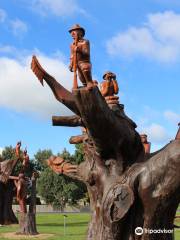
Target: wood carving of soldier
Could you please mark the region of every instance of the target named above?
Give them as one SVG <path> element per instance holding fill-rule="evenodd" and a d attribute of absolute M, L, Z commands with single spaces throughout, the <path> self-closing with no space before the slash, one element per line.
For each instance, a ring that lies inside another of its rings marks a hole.
<path fill-rule="evenodd" d="M 88 89 L 91 89 L 93 86 L 91 71 L 90 52 L 90 45 L 89 41 L 83 38 L 85 34 L 85 30 L 80 25 L 76 24 L 69 30 L 69 32 L 71 35 L 74 41 L 73 42 L 70 46 L 71 51 L 70 60 L 70 65 L 69 67 L 70 71 L 75 73 L 76 75 L 76 70 L 78 70 L 78 74 L 79 78 L 83 85 L 83 86 L 87 86 Z M 77 88 L 77 84 L 76 85 L 75 83 L 74 88 Z M 73 80 L 76 81 L 78 80 Z"/>
<path fill-rule="evenodd" d="M 118 83 L 117 82 L 116 78 L 116 74 L 110 71 L 108 71 L 104 73 L 103 77 L 104 81 L 102 82 L 100 86 L 100 90 L 102 95 L 105 99 L 109 107 L 115 106 L 119 106 L 119 98 L 117 95 L 119 91 Z M 135 123 L 129 118 L 127 116 L 124 112 L 123 107 L 122 109 L 118 107 L 117 108 L 113 108 L 113 111 L 120 117 L 125 119 L 135 128 L 137 127 Z"/>
<path fill-rule="evenodd" d="M 27 153 L 27 149 L 25 149 L 23 153 L 23 167 L 24 171 L 26 167 L 27 168 L 29 164 L 29 155 Z"/>
<path fill-rule="evenodd" d="M 15 151 L 16 157 L 20 157 L 20 151 L 21 145 L 21 141 L 20 141 L 18 142 L 17 143 L 15 149 Z"/>
<path fill-rule="evenodd" d="M 101 93 L 105 98 L 108 97 L 115 96 L 113 95 L 118 94 L 119 89 L 118 86 L 116 79 L 116 74 L 113 73 L 109 71 L 107 71 L 103 76 L 104 81 L 101 84 Z"/>
<path fill-rule="evenodd" d="M 150 151 L 151 143 L 147 141 L 147 135 L 146 134 L 142 134 L 140 135 L 142 144 L 143 144 L 145 153 L 150 153 Z"/>
<path fill-rule="evenodd" d="M 14 180 L 15 186 L 16 184 L 17 192 L 17 200 L 19 203 L 20 208 L 20 212 L 25 213 L 27 213 L 26 199 L 27 195 L 27 185 L 25 177 L 26 176 L 22 173 L 20 173 L 18 177 L 20 178 L 18 180 Z"/>

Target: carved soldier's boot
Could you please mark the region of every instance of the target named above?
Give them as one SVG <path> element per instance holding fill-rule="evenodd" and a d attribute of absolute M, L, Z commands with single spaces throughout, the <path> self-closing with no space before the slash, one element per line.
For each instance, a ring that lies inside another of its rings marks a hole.
<path fill-rule="evenodd" d="M 85 71 L 84 69 L 83 74 L 87 84 L 87 88 L 88 90 L 92 90 L 92 89 L 94 85 L 92 80 L 91 71 L 86 71 L 88 70 Z"/>

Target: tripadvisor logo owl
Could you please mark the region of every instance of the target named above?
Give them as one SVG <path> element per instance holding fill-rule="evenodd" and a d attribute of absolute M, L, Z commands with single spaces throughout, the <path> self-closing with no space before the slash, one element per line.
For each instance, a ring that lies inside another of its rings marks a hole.
<path fill-rule="evenodd" d="M 136 227 L 135 230 L 135 234 L 138 235 L 142 235 L 143 233 L 146 234 L 163 234 L 161 233 L 166 234 L 171 234 L 173 233 L 173 229 L 150 229 L 144 228 L 144 229 L 141 227 Z"/>
<path fill-rule="evenodd" d="M 143 233 L 143 228 L 141 227 L 136 227 L 135 232 L 136 235 L 142 235 Z"/>

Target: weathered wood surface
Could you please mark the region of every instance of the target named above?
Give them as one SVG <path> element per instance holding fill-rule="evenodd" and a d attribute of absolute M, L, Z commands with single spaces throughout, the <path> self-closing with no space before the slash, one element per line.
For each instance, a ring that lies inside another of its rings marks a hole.
<path fill-rule="evenodd" d="M 180 201 L 180 180 L 179 176 L 180 168 L 180 146 L 179 131 L 175 139 L 160 150 L 152 154 L 145 154 L 144 149 L 138 132 L 135 130 L 136 124 L 125 115 L 122 105 L 116 103 L 109 106 L 95 85 L 91 90 L 85 87 L 73 90 L 71 96 L 73 100 L 70 105 L 64 104 L 71 109 L 75 106 L 75 112 L 82 120 L 83 124 L 87 131 L 86 137 L 79 136 L 75 136 L 70 139 L 71 143 L 83 142 L 85 161 L 78 166 L 76 172 L 63 172 L 73 178 L 77 178 L 85 183 L 89 193 L 92 212 L 92 216 L 88 231 L 87 240 L 154 240 L 158 239 L 171 240 L 174 235 L 165 233 L 155 234 L 145 234 L 145 231 L 140 237 L 135 234 L 136 227 L 140 227 L 150 229 L 173 229 L 173 222 L 178 205 Z M 55 87 L 56 83 L 51 79 L 48 84 L 54 92 L 59 95 L 58 99 L 62 99 L 64 95 L 61 96 L 61 88 Z M 54 157 L 54 162 L 56 165 L 56 157 Z M 53 161 L 51 167 L 53 166 Z"/>

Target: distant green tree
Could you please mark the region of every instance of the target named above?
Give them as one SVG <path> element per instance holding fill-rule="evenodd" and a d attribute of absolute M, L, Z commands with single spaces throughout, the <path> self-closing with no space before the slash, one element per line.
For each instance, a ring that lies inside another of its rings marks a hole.
<path fill-rule="evenodd" d="M 84 197 L 84 190 L 78 186 L 78 184 L 68 177 L 67 176 L 55 174 L 51 169 L 47 168 L 42 172 L 41 171 L 40 179 L 39 177 L 37 187 L 39 195 L 45 200 L 47 204 L 51 204 L 55 208 L 63 210 L 66 205 L 67 204 L 72 205 L 76 204 L 78 200 Z"/>
<path fill-rule="evenodd" d="M 2 153 L 2 157 L 4 160 L 15 159 L 16 158 L 15 153 L 15 149 L 11 146 L 7 146 L 3 149 Z"/>
<path fill-rule="evenodd" d="M 43 150 L 38 150 L 38 151 L 34 156 L 33 165 L 34 163 L 34 169 L 36 169 L 38 171 L 42 171 L 46 169 L 47 167 L 47 165 L 45 161 L 46 160 L 51 156 L 53 155 L 52 151 L 49 149 L 45 149 Z"/>
<path fill-rule="evenodd" d="M 58 153 L 57 156 L 59 156 L 63 158 L 63 159 L 68 161 L 73 162 L 74 159 L 72 155 L 68 152 L 66 148 L 64 148 L 61 153 Z"/>
<path fill-rule="evenodd" d="M 84 144 L 76 144 L 75 147 L 75 152 L 73 156 L 74 162 L 77 164 L 79 164 L 84 161 L 83 145 Z"/>
<path fill-rule="evenodd" d="M 61 174 L 59 175 L 54 173 L 51 169 L 47 168 L 44 168 L 42 172 L 38 181 L 37 187 L 39 195 L 45 200 L 47 204 L 51 204 L 55 208 L 63 210 L 66 205 L 67 204 L 72 205 L 76 204 L 78 200 L 83 199 L 87 191 L 85 185 L 82 183 L 76 180 L 72 180 L 72 179 L 66 176 Z M 76 162 L 76 161 L 73 154 L 72 156 L 65 148 L 62 152 L 63 153 L 58 153 L 58 156 L 62 157 L 64 160 L 72 162 Z"/>

